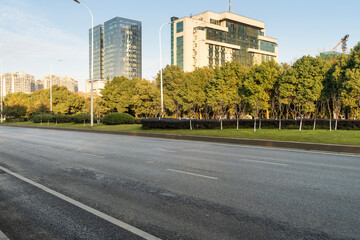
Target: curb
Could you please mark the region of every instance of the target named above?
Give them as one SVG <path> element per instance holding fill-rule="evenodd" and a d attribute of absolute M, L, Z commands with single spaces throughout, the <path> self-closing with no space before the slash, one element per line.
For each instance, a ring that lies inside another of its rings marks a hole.
<path fill-rule="evenodd" d="M 30 126 L 18 125 L 6 125 L 6 127 L 32 128 L 63 131 L 84 132 L 95 133 L 108 134 L 130 136 L 146 137 L 167 139 L 197 141 L 217 143 L 232 144 L 246 145 L 262 147 L 270 147 L 279 148 L 304 150 L 313 151 L 319 151 L 341 153 L 360 154 L 360 146 L 344 145 L 327 144 L 309 143 L 300 142 L 284 141 L 270 140 L 258 139 L 234 138 L 215 137 L 207 136 L 183 135 L 174 134 L 152 133 L 140 132 L 118 131 L 105 130 L 85 129 L 67 128 L 45 127 Z"/>

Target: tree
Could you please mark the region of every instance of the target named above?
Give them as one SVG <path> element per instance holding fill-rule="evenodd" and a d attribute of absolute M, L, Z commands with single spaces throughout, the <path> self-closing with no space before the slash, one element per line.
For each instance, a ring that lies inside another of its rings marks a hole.
<path fill-rule="evenodd" d="M 175 117 L 180 117 L 182 110 L 183 102 L 182 93 L 181 95 L 183 83 L 185 78 L 185 74 L 183 70 L 179 66 L 175 65 L 167 65 L 163 71 L 163 81 L 164 103 L 164 108 L 166 111 L 167 115 L 171 115 L 175 114 Z M 160 89 L 160 72 L 156 79 L 157 85 Z"/>
<path fill-rule="evenodd" d="M 109 108 L 113 112 L 127 112 L 131 111 L 132 97 L 134 95 L 135 87 L 135 81 L 130 80 L 125 77 L 115 77 L 112 81 L 108 81 L 105 86 L 103 90 L 101 91 L 102 95 L 102 99 L 104 100 L 105 106 Z"/>
<path fill-rule="evenodd" d="M 182 95 L 184 107 L 184 111 L 189 113 L 190 116 L 193 117 L 195 116 L 202 119 L 206 110 L 206 98 L 205 89 L 209 80 L 213 75 L 213 69 L 208 67 L 204 67 L 202 68 L 197 68 L 192 72 L 186 74 L 184 80 L 182 88 L 181 86 L 182 91 Z"/>
<path fill-rule="evenodd" d="M 247 74 L 245 75 L 243 91 L 254 112 L 254 131 L 256 131 L 256 120 L 258 117 L 260 110 L 266 110 L 266 116 L 268 119 L 269 115 L 270 99 L 271 99 L 275 82 L 277 82 L 281 74 L 280 66 L 274 61 L 269 61 L 267 62 L 263 62 L 262 64 L 253 66 Z"/>
<path fill-rule="evenodd" d="M 346 62 L 345 66 L 342 68 L 344 80 L 343 85 L 343 90 L 341 94 L 343 100 L 343 104 L 350 109 L 354 118 L 358 118 L 360 114 L 359 110 L 360 100 L 360 41 L 352 50 Z"/>
<path fill-rule="evenodd" d="M 341 95 L 344 90 L 345 71 L 344 70 L 346 67 L 346 55 L 342 55 L 338 57 L 327 72 L 323 83 L 324 87 L 323 92 L 323 100 L 327 101 L 329 107 L 332 106 L 332 111 L 329 108 L 329 118 L 331 118 L 331 112 L 333 112 L 334 116 L 336 120 L 335 125 L 335 130 L 337 130 L 337 121 L 341 111 L 342 103 Z M 330 119 L 330 125 L 331 121 Z"/>
<path fill-rule="evenodd" d="M 291 68 L 287 70 L 281 80 L 280 87 L 280 93 L 281 99 L 287 106 L 287 112 L 292 105 L 292 113 L 294 118 L 298 117 L 298 115 L 306 114 L 314 112 L 315 108 L 315 102 L 319 100 L 323 87 L 322 83 L 325 76 L 326 69 L 326 65 L 324 61 L 319 58 L 315 58 L 310 56 L 305 56 L 298 60 L 297 60 Z"/>
<path fill-rule="evenodd" d="M 12 106 L 5 106 L 4 111 L 5 115 L 8 117 L 18 118 L 23 117 L 25 116 L 27 111 L 27 107 L 22 105 L 14 105 Z"/>

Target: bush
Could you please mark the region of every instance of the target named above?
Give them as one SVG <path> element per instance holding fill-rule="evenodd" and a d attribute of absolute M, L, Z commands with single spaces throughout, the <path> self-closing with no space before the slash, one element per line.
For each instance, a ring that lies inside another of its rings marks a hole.
<path fill-rule="evenodd" d="M 6 118 L 6 120 L 4 121 L 9 122 L 24 122 L 28 119 L 22 118 Z"/>
<path fill-rule="evenodd" d="M 79 113 L 80 114 L 76 114 L 71 117 L 72 121 L 72 122 L 77 123 L 89 123 L 91 120 L 91 118 L 89 114 Z"/>
<path fill-rule="evenodd" d="M 54 116 L 50 114 L 40 114 L 32 116 L 32 120 L 34 123 L 49 122 L 54 122 Z"/>
<path fill-rule="evenodd" d="M 107 125 L 111 125 L 126 124 L 134 124 L 135 122 L 135 118 L 129 114 L 125 113 L 113 113 L 106 115 L 103 119 L 103 123 Z"/>
<path fill-rule="evenodd" d="M 60 123 L 68 123 L 72 122 L 72 120 L 71 116 L 63 114 L 58 114 L 54 116 L 55 120 L 55 122 Z"/>

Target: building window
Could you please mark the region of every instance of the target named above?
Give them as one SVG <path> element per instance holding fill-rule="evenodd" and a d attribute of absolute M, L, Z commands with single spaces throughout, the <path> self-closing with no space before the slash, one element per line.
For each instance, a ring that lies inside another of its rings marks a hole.
<path fill-rule="evenodd" d="M 264 41 L 260 41 L 260 50 L 270 52 L 275 53 L 275 50 L 276 44 L 274 43 Z"/>
<path fill-rule="evenodd" d="M 219 25 L 220 27 L 221 23 L 219 20 L 212 19 L 210 19 L 210 23 L 212 24 Z"/>
<path fill-rule="evenodd" d="M 177 32 L 178 33 L 183 32 L 183 22 L 179 22 L 176 24 Z"/>
<path fill-rule="evenodd" d="M 183 36 L 179 37 L 177 37 L 176 46 L 177 44 L 177 65 L 180 66 L 183 70 L 184 68 L 183 69 L 184 55 L 184 47 Z"/>

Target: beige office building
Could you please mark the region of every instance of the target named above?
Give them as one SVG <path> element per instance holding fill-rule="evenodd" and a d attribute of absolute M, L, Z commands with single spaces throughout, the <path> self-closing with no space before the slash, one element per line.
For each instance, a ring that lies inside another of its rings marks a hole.
<path fill-rule="evenodd" d="M 269 60 L 274 60 L 278 62 L 278 51 L 277 40 L 266 36 L 265 26 L 264 22 L 245 17 L 229 12 L 217 13 L 209 11 L 193 16 L 179 19 L 174 16 L 171 20 L 171 61 L 172 65 L 177 65 L 187 72 L 192 71 L 198 67 L 211 66 L 209 67 L 220 66 L 227 62 L 237 61 L 246 66 L 251 66 Z"/>
<path fill-rule="evenodd" d="M 94 95 L 97 96 L 102 96 L 101 92 L 104 88 L 106 83 L 107 83 L 107 80 L 103 79 L 97 79 L 93 80 L 93 85 Z M 91 80 L 86 80 L 85 83 L 85 93 L 91 93 Z"/>
<path fill-rule="evenodd" d="M 6 96 L 7 94 L 19 92 L 27 93 L 28 94 L 32 92 L 35 88 L 35 80 L 34 76 L 31 75 L 26 73 L 20 72 L 16 72 L 18 73 L 7 73 L 2 76 L 2 81 L 0 81 L 0 86 L 3 91 L 3 95 Z"/>

